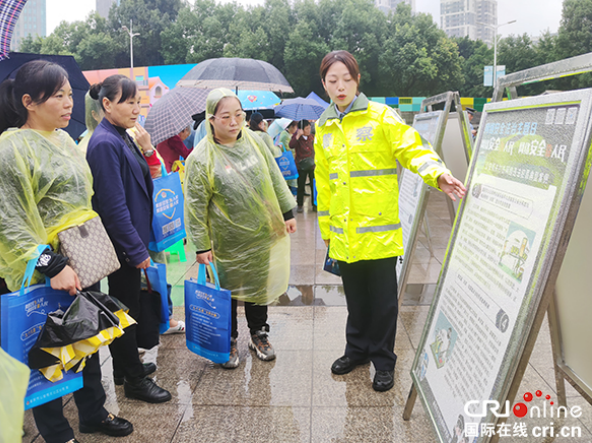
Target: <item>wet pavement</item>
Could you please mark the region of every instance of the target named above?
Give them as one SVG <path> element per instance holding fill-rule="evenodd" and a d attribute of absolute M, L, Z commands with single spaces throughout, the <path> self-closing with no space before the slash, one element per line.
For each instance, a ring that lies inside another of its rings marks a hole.
<path fill-rule="evenodd" d="M 161 386 L 171 391 L 173 398 L 169 403 L 153 405 L 125 398 L 122 387 L 113 384 L 111 359 L 107 350 L 102 350 L 103 383 L 107 393 L 106 409 L 133 422 L 135 430 L 129 437 L 111 438 L 98 434 L 79 434 L 77 410 L 71 396 L 65 397 L 65 411 L 80 443 L 109 442 L 131 443 L 238 442 L 334 442 L 437 442 L 421 403 L 417 401 L 410 420 L 405 422 L 401 417 L 411 385 L 410 370 L 427 315 L 444 256 L 451 228 L 449 214 L 443 194 L 431 191 L 427 214 L 427 228 L 431 241 L 420 235 L 399 320 L 395 349 L 398 356 L 394 388 L 384 393 L 374 392 L 371 387 L 374 371 L 371 365 L 364 365 L 343 376 L 331 375 L 331 363 L 343 354 L 345 343 L 344 331 L 347 313 L 340 279 L 322 270 L 325 248 L 318 230 L 315 212 L 297 214 L 298 232 L 292 236 L 291 275 L 289 291 L 269 310 L 270 338 L 278 357 L 273 362 L 261 362 L 248 348 L 248 331 L 243 309 L 239 308 L 239 342 L 240 366 L 235 370 L 226 370 L 192 353 L 186 348 L 184 335 L 161 336 L 161 345 L 144 356 L 144 361 L 155 361 L 158 367 L 153 379 Z M 554 394 L 556 390 L 549 332 L 545 320 L 519 392 L 542 390 Z M 174 318 L 184 319 L 183 298 L 183 281 L 197 275 L 193 251 L 189 244 L 186 249 L 188 261 L 182 264 L 176 255 L 169 258 L 168 279 L 173 286 Z M 568 384 L 568 406 L 581 405 L 583 413 L 580 419 L 572 418 L 568 425 L 581 427 L 582 438 L 556 438 L 556 442 L 592 442 L 592 407 Z M 29 410 L 25 416 L 25 435 L 22 442 L 42 442 Z M 502 438 L 503 442 L 544 441 L 510 437 Z"/>

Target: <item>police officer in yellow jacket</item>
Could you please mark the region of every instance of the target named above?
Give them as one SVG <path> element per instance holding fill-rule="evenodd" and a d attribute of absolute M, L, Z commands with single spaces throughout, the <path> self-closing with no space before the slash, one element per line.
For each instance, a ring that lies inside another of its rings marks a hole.
<path fill-rule="evenodd" d="M 394 368 L 396 361 L 394 346 L 398 309 L 395 267 L 397 257 L 403 254 L 402 232 L 398 215 L 398 201 L 397 160 L 404 167 L 420 175 L 426 183 L 443 191 L 455 201 L 455 195 L 462 198 L 465 192 L 463 184 L 452 176 L 439 158 L 415 130 L 405 124 L 391 108 L 368 100 L 358 89 L 360 77 L 358 63 L 348 51 L 334 51 L 324 57 L 320 70 L 322 82 L 332 102 L 317 122 L 315 148 L 317 166 L 318 218 L 322 237 L 330 248 L 330 257 L 338 260 L 348 307 L 345 354 L 333 363 L 331 371 L 339 375 L 348 373 L 358 365 L 372 361 L 376 370 L 373 386 L 376 391 L 386 391 L 394 386 Z"/>

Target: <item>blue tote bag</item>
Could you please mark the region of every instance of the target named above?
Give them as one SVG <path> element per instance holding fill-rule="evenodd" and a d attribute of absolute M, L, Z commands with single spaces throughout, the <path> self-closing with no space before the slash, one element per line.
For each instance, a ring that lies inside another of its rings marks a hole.
<path fill-rule="evenodd" d="M 285 149 L 282 144 L 283 151 L 281 156 L 275 159 L 278 165 L 283 176 L 285 180 L 290 180 L 298 178 L 298 172 L 293 155 L 291 151 Z"/>
<path fill-rule="evenodd" d="M 216 284 L 206 283 L 206 265 L 199 264 L 198 280 L 185 280 L 185 286 L 186 341 L 188 349 L 195 353 L 216 363 L 225 363 L 229 360 L 231 332 L 231 291 L 220 288 L 219 279 L 213 262 L 211 268 Z"/>
<path fill-rule="evenodd" d="M 161 304 L 161 315 L 159 329 L 161 335 L 169 329 L 169 320 L 168 291 L 166 273 L 166 265 L 159 263 L 151 262 L 150 266 L 145 271 L 148 278 L 153 289 L 160 294 Z"/>
<path fill-rule="evenodd" d="M 61 309 L 65 311 L 73 301 L 75 297 L 70 296 L 67 292 L 54 290 L 49 286 L 40 284 L 25 288 L 30 282 L 34 272 L 38 257 L 48 246 L 44 245 L 38 247 L 38 255 L 28 263 L 20 291 L 0 296 L 1 347 L 4 351 L 17 360 L 28 365 L 28 353 L 35 343 L 45 324 L 48 313 Z M 64 372 L 61 380 L 52 383 L 48 380 L 37 370 L 32 370 L 29 379 L 29 383 L 25 399 L 25 410 L 41 405 L 82 388 L 83 384 L 82 372 L 76 374 L 72 371 Z"/>
<path fill-rule="evenodd" d="M 178 172 L 167 174 L 166 169 L 162 165 L 162 177 L 154 180 L 153 203 L 154 207 L 152 225 L 151 236 L 149 244 L 149 249 L 153 251 L 159 252 L 164 250 L 186 237 L 184 221 L 184 203 L 183 190 Z"/>

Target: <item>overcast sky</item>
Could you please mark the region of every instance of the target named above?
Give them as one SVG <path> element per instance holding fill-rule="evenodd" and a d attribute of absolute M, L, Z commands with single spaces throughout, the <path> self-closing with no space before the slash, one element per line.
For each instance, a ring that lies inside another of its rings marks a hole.
<path fill-rule="evenodd" d="M 503 36 L 526 33 L 536 36 L 549 29 L 552 33 L 557 32 L 560 22 L 561 16 L 562 0 L 498 0 L 498 23 L 502 24 L 512 20 L 517 20 L 515 24 L 499 27 L 499 33 Z M 96 0 L 47 0 L 47 31 L 49 35 L 58 24 L 63 20 L 69 21 L 84 20 L 89 13 L 96 8 Z M 439 8 L 440 0 L 416 0 L 416 7 L 418 12 L 426 12 L 432 14 L 435 21 L 439 26 Z M 264 0 L 238 0 L 238 3 L 245 5 L 262 5 Z M 232 0 L 222 0 L 224 4 Z"/>

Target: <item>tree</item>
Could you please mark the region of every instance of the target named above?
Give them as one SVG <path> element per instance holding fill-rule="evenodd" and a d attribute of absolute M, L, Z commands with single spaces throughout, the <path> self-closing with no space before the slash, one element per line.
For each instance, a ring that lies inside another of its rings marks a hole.
<path fill-rule="evenodd" d="M 361 83 L 360 87 L 370 95 L 377 95 L 380 91 L 378 82 L 379 76 L 379 56 L 387 27 L 385 15 L 376 8 L 372 0 L 343 0 L 344 8 L 335 28 L 330 45 L 332 50 L 344 49 L 350 52 L 357 59 L 361 73 Z"/>
<path fill-rule="evenodd" d="M 493 88 L 483 86 L 484 74 L 484 66 L 489 65 L 493 65 L 493 49 L 489 48 L 483 41 L 477 40 L 472 40 L 467 37 L 453 39 L 457 45 L 461 59 L 462 75 L 464 79 L 464 84 L 460 89 L 461 96 L 472 97 L 486 97 L 492 95 Z"/>
<path fill-rule="evenodd" d="M 113 6 L 109 12 L 110 33 L 112 38 L 118 42 L 127 42 L 129 47 L 129 37 L 127 32 L 121 28 L 125 26 L 130 27 L 130 19 L 133 23 L 133 30 L 141 35 L 134 37 L 134 64 L 138 66 L 163 65 L 164 59 L 161 53 L 161 35 L 170 25 L 176 21 L 178 13 L 182 6 L 181 0 L 122 0 L 118 7 Z M 115 62 L 120 66 L 128 66 L 130 58 L 129 49 L 115 55 Z"/>
<path fill-rule="evenodd" d="M 34 37 L 31 33 L 21 40 L 21 43 L 19 47 L 19 51 L 25 53 L 29 53 L 40 54 L 43 43 L 43 38 L 39 36 Z"/>
<path fill-rule="evenodd" d="M 224 47 L 228 42 L 229 34 L 229 26 L 237 13 L 238 7 L 235 3 L 222 6 L 217 6 L 213 0 L 197 0 L 193 7 L 187 6 L 180 10 L 176 22 L 163 31 L 161 55 L 166 63 L 197 63 L 207 59 L 223 57 Z"/>
<path fill-rule="evenodd" d="M 306 95 L 313 90 L 318 93 L 321 93 L 322 89 L 319 72 L 319 67 L 323 57 L 329 52 L 328 46 L 324 41 L 313 38 L 312 25 L 305 21 L 300 21 L 289 35 L 284 51 L 285 69 L 286 78 L 292 86 L 297 96 L 302 96 Z"/>
<path fill-rule="evenodd" d="M 430 15 L 424 14 L 412 15 L 410 6 L 401 3 L 394 14 L 390 16 L 388 36 L 385 41 L 379 59 L 379 68 L 382 91 L 384 95 L 415 96 L 427 96 L 437 94 L 447 90 L 456 89 L 463 85 L 462 67 L 456 43 L 447 38 L 443 31 L 439 30 Z"/>
<path fill-rule="evenodd" d="M 113 40 L 109 34 L 103 32 L 95 34 L 91 34 L 81 41 L 76 56 L 75 56 L 81 69 L 84 70 L 105 69 L 114 67 L 115 55 L 122 50 L 119 45 Z"/>
<path fill-rule="evenodd" d="M 590 52 L 592 52 L 592 0 L 564 0 L 563 5 L 561 22 L 558 33 L 557 48 L 559 53 L 562 54 L 562 58 L 570 57 Z"/>

